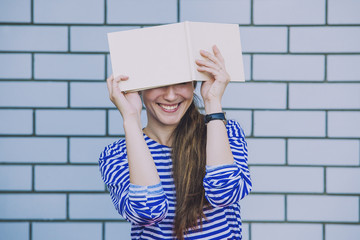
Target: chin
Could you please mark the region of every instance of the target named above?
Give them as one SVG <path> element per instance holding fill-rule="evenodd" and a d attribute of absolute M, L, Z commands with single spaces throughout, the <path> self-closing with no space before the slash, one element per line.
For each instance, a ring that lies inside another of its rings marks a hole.
<path fill-rule="evenodd" d="M 179 124 L 181 119 L 180 118 L 174 119 L 170 119 L 168 118 L 163 121 L 161 121 L 162 125 L 167 126 L 175 126 L 175 127 Z"/>

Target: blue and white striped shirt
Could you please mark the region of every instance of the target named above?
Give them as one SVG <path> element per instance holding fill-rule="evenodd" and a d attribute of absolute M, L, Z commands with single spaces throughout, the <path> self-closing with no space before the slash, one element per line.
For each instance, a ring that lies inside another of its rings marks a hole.
<path fill-rule="evenodd" d="M 173 226 L 176 202 L 174 182 L 172 176 L 171 148 L 160 144 L 144 134 L 144 138 L 151 153 L 162 183 L 150 186 L 142 186 L 131 184 L 129 178 L 129 172 L 125 139 L 121 139 L 105 148 L 100 157 L 99 164 L 102 177 L 108 188 L 115 208 L 123 217 L 132 223 L 131 239 L 174 239 L 173 232 Z M 190 230 L 184 239 L 241 239 L 241 228 L 240 205 L 239 200 L 245 197 L 251 190 L 252 186 L 247 161 L 247 145 L 243 130 L 236 121 L 229 120 L 226 126 L 232 153 L 234 157 L 234 164 L 218 166 L 206 167 L 206 173 L 203 183 L 205 195 L 211 206 L 203 209 L 207 219 L 203 219 L 202 231 Z"/>

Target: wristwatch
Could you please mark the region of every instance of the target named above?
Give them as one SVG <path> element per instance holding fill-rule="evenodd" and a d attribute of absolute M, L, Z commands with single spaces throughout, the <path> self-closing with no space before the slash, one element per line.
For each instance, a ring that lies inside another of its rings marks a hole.
<path fill-rule="evenodd" d="M 225 116 L 225 112 L 220 112 L 222 113 L 217 113 L 207 114 L 204 116 L 205 124 L 206 124 L 213 120 L 222 120 L 224 122 L 225 126 L 227 122 Z"/>

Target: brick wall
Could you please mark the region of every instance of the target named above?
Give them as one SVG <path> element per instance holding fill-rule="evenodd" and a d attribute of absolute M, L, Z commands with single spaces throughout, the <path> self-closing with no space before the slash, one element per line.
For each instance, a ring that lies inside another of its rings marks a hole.
<path fill-rule="evenodd" d="M 231 83 L 222 102 L 229 117 L 235 118 L 242 124 L 248 139 L 250 153 L 249 160 L 254 186 L 253 194 L 243 200 L 244 240 L 261 240 L 265 239 L 354 240 L 360 236 L 360 156 L 360 1 L 356 0 L 120 0 L 0 0 L 0 239 L 42 240 L 49 239 L 77 239 L 100 240 L 129 239 L 129 225 L 116 214 L 98 170 L 97 159 L 102 148 L 124 134 L 120 115 L 108 99 L 105 81 L 111 70 L 105 33 L 186 20 L 235 23 L 240 25 L 247 83 Z"/>

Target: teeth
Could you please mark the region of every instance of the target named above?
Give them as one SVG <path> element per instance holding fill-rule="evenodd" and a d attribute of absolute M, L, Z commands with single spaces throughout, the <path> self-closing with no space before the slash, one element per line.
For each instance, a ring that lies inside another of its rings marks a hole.
<path fill-rule="evenodd" d="M 178 104 L 174 105 L 164 105 L 160 104 L 160 106 L 166 110 L 173 110 L 177 108 Z"/>

